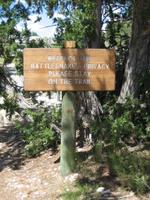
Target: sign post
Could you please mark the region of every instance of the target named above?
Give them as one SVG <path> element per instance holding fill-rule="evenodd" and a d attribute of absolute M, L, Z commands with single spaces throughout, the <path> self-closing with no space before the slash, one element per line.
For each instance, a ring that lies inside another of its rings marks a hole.
<path fill-rule="evenodd" d="M 75 133 L 76 115 L 76 108 L 75 93 L 73 92 L 65 92 L 63 96 L 62 103 L 62 125 L 61 144 L 60 163 L 60 168 L 62 177 L 63 176 L 65 176 L 75 171 Z M 69 42 L 65 42 L 65 48 L 75 48 L 75 42 L 73 41 L 67 41 Z"/>
<path fill-rule="evenodd" d="M 75 49 L 75 41 L 68 41 L 66 44 L 66 48 L 62 49 L 58 48 L 49 48 L 51 49 L 43 48 L 36 48 L 24 49 L 24 89 L 27 91 L 66 91 L 63 97 L 62 108 L 62 125 L 61 146 L 61 174 L 65 176 L 74 171 L 75 165 L 75 124 L 76 118 L 75 99 L 75 95 L 72 91 L 111 91 L 115 89 L 115 54 L 114 50 L 102 49 Z"/>

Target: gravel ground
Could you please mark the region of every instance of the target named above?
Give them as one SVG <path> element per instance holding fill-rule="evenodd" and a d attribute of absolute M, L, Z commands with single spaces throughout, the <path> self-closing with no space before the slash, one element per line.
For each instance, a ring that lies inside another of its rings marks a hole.
<path fill-rule="evenodd" d="M 52 152 L 49 151 L 45 152 L 40 156 L 36 158 L 32 159 L 24 159 L 21 155 L 21 150 L 22 145 L 18 138 L 10 133 L 10 129 L 6 128 L 1 128 L 0 133 L 0 200 L 34 200 L 32 199 L 41 200 L 53 200 L 60 199 L 59 195 L 62 191 L 64 187 L 64 182 L 62 177 L 60 176 L 59 163 L 54 162 L 59 158 L 59 154 L 52 155 Z"/>

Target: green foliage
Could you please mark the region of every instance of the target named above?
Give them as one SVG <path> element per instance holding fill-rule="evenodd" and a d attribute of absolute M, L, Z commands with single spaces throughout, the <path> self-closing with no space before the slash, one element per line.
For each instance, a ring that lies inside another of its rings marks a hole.
<path fill-rule="evenodd" d="M 148 96 L 150 92 L 149 89 L 150 91 L 149 86 L 149 84 L 150 80 L 149 82 L 150 78 L 150 69 L 146 69 L 141 75 L 139 82 L 140 83 L 140 87 L 141 91 L 140 92 L 142 96 L 141 95 L 142 98 L 146 96 L 146 100 L 148 100 L 147 96 Z"/>
<path fill-rule="evenodd" d="M 141 194 L 148 192 L 150 189 L 149 183 L 150 181 L 148 173 L 149 163 L 149 161 L 144 158 L 140 158 L 139 156 L 135 154 L 131 154 L 125 155 L 117 153 L 118 154 L 112 154 L 112 151 L 109 156 L 109 160 L 110 164 L 111 167 L 119 178 L 120 181 L 122 186 L 126 187 L 126 188 L 135 192 Z"/>
<path fill-rule="evenodd" d="M 101 121 L 94 121 L 92 124 L 91 129 L 92 134 L 93 132 L 94 143 L 95 143 L 101 140 L 105 141 L 105 143 L 110 143 L 113 147 L 115 149 L 125 145 L 135 145 L 139 143 L 139 142 L 143 142 L 147 141 L 150 137 L 150 107 L 149 98 L 150 94 L 146 93 L 141 99 L 137 99 L 127 98 L 125 103 L 124 104 L 116 103 L 115 104 L 116 100 L 109 101 L 108 103 L 103 106 L 105 112 L 103 117 Z"/>
<path fill-rule="evenodd" d="M 48 128 L 44 128 L 46 129 L 39 131 L 35 131 L 35 129 L 32 135 L 28 132 L 32 130 L 32 127 L 30 130 L 26 132 L 26 135 L 25 140 L 27 144 L 25 147 L 25 151 L 27 156 L 32 157 L 39 155 L 42 150 L 43 152 L 43 150 L 48 148 L 50 145 L 50 147 L 54 147 L 55 141 L 54 133 L 53 133 L 52 129 Z M 24 132 L 25 134 L 25 131 Z"/>
<path fill-rule="evenodd" d="M 145 157 L 144 152 L 136 152 L 130 153 L 128 150 L 129 146 L 134 146 L 142 143 L 145 144 L 145 149 L 148 143 L 149 145 L 150 133 L 150 94 L 148 84 L 148 79 L 149 75 L 147 72 L 147 76 L 141 76 L 141 83 L 143 87 L 143 90 L 139 99 L 127 98 L 124 104 L 117 103 L 117 98 L 106 99 L 109 101 L 103 105 L 104 115 L 100 121 L 93 121 L 91 129 L 94 139 L 94 150 L 95 156 L 97 161 L 103 161 L 103 155 L 105 155 L 106 151 L 109 156 L 108 160 L 111 171 L 113 172 L 111 177 L 114 175 L 120 183 L 122 187 L 139 194 L 143 194 L 150 191 L 150 187 L 149 168 L 150 168 L 149 155 Z M 145 150 L 147 155 L 150 150 Z"/>
<path fill-rule="evenodd" d="M 35 10 L 32 6 L 28 7 L 26 3 L 23 3 L 19 1 L 17 2 L 10 0 L 11 1 L 4 2 L 0 1 L 0 56 L 3 60 L 2 66 L 4 66 L 9 63 L 15 61 L 16 67 L 17 68 L 19 73 L 22 73 L 23 58 L 22 53 L 23 48 L 28 47 L 44 47 L 44 43 L 42 39 L 37 40 L 39 41 L 32 40 L 30 39 L 32 35 L 31 31 L 28 29 L 27 24 L 27 20 L 29 20 L 29 17 L 31 13 Z M 21 21 L 22 27 L 22 31 L 17 30 L 17 26 Z"/>
<path fill-rule="evenodd" d="M 11 118 L 14 113 L 19 110 L 19 109 L 15 96 L 14 97 L 10 97 L 5 94 L 2 95 L 6 98 L 4 98 L 4 103 L 2 104 L 0 104 L 0 108 L 5 109 L 7 114 L 8 114 L 9 118 Z"/>
<path fill-rule="evenodd" d="M 67 188 L 64 192 L 62 196 L 63 200 L 74 199 L 78 199 L 87 200 L 105 198 L 104 196 L 101 196 L 101 194 L 96 192 L 97 188 L 101 187 L 108 188 L 113 191 L 115 187 L 121 187 L 124 192 L 125 190 L 132 191 L 138 195 L 142 195 L 150 191 L 150 179 L 149 175 L 150 163 L 148 151 L 144 152 L 129 153 L 124 151 L 122 152 L 113 153 L 109 147 L 106 155 L 105 151 L 103 155 L 102 153 L 101 164 L 95 163 L 93 159 L 89 159 L 87 155 L 86 160 L 82 158 L 79 163 L 80 174 L 82 174 L 82 177 L 78 179 L 75 185 L 71 188 Z M 108 166 L 109 172 L 109 177 L 103 177 L 103 164 Z M 122 196 L 119 198 L 123 198 Z"/>
<path fill-rule="evenodd" d="M 103 127 L 103 123 L 100 123 L 103 121 L 95 120 L 93 121 L 92 121 L 90 129 L 91 133 L 92 131 L 93 139 L 94 141 L 92 142 L 96 143 L 101 140 L 102 140 L 102 134 L 99 133 L 102 133 L 104 131 L 102 125 Z"/>
<path fill-rule="evenodd" d="M 134 146 L 144 142 L 146 145 L 150 138 L 150 94 L 147 90 L 141 97 L 140 99 L 127 98 L 125 103 L 123 104 L 116 103 L 116 100 L 112 98 L 113 99 L 107 102 L 103 107 L 105 112 L 103 117 L 101 121 L 93 122 L 92 126 L 93 136 L 95 140 L 94 146 L 96 161 L 101 161 L 103 153 L 107 150 L 109 157 L 108 159 L 110 167 L 119 179 L 121 186 L 128 189 L 140 194 L 146 193 L 150 190 L 149 167 L 149 158 L 144 158 L 135 153 L 127 153 L 123 150 L 127 150 L 129 148 L 126 146 Z"/>
<path fill-rule="evenodd" d="M 16 27 L 18 23 L 22 20 L 26 20 L 28 16 L 29 13 L 26 7 L 21 3 L 14 3 L 14 1 L 10 0 L 12 1 L 2 2 L 1 1 L 0 8 L 0 57 L 2 57 L 4 59 L 3 64 L 6 64 L 12 62 L 12 61 L 16 55 L 18 48 L 19 50 L 20 42 L 20 33 L 17 29 Z"/>
<path fill-rule="evenodd" d="M 28 122 L 26 122 L 23 126 L 22 123 L 16 123 L 16 127 L 22 134 L 26 145 L 25 146 L 25 152 L 27 156 L 29 156 L 33 157 L 39 155 L 41 151 L 42 151 L 50 147 L 51 148 L 55 149 L 60 142 L 60 136 L 53 130 L 52 129 L 51 124 L 53 123 L 60 124 L 60 110 L 55 109 L 57 108 L 51 108 L 53 109 L 49 112 L 48 112 L 45 110 L 31 111 L 33 110 L 26 110 L 24 114 L 25 114 L 26 118 L 28 118 Z"/>
<path fill-rule="evenodd" d="M 50 111 L 51 115 L 51 123 L 55 123 L 56 125 L 60 126 L 61 118 L 61 109 L 56 107 L 51 107 L 51 113 Z"/>
<path fill-rule="evenodd" d="M 57 29 L 57 33 L 55 36 L 55 40 L 60 44 L 63 46 L 63 41 L 71 40 L 75 40 L 77 42 L 77 46 L 78 48 L 82 48 L 85 47 L 86 43 L 92 40 L 95 36 L 96 18 L 94 12 L 95 14 L 96 5 L 95 3 L 88 0 L 84 0 L 83 2 L 78 1 L 74 2 L 76 4 L 73 4 L 73 1 L 68 2 L 68 5 L 64 5 L 69 7 L 67 8 L 69 9 L 64 9 L 64 7 L 63 7 L 59 9 L 63 12 L 64 18 L 65 19 L 57 18 L 54 20 L 57 21 L 58 24 Z M 69 4 L 70 6 L 70 7 L 68 6 Z"/>
<path fill-rule="evenodd" d="M 86 184 L 84 185 L 80 184 L 76 184 L 75 188 L 72 192 L 71 190 L 69 191 L 66 190 L 62 195 L 62 199 L 65 200 L 75 200 L 80 199 L 82 198 L 83 200 L 83 196 L 90 191 L 91 191 L 91 190 L 90 186 L 86 185 Z M 87 197 L 86 199 L 88 199 Z"/>

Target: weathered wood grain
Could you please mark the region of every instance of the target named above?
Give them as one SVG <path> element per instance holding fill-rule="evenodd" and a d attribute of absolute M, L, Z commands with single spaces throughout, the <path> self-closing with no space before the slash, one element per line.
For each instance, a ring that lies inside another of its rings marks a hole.
<path fill-rule="evenodd" d="M 24 49 L 24 89 L 27 91 L 60 91 L 90 91 L 95 90 L 99 91 L 114 90 L 115 88 L 115 54 L 114 50 L 100 49 L 64 49 L 54 48 L 50 49 L 44 48 L 31 48 L 29 49 Z"/>

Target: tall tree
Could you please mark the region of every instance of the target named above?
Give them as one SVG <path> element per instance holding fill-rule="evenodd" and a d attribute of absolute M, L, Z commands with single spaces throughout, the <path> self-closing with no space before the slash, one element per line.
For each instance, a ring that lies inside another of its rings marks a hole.
<path fill-rule="evenodd" d="M 22 43 L 21 38 L 21 34 L 17 29 L 17 24 L 22 20 L 26 20 L 28 17 L 29 13 L 27 8 L 21 3 L 15 3 L 11 0 L 7 1 L 2 1 L 0 0 L 0 86 L 2 94 L 5 90 L 7 84 L 11 85 L 11 88 L 16 86 L 13 85 L 10 77 L 6 76 L 5 70 L 5 66 L 13 61 L 15 57 L 17 57 L 20 53 L 19 49 L 21 49 Z"/>
<path fill-rule="evenodd" d="M 102 15 L 102 25 L 103 23 L 102 32 L 102 38 L 104 42 L 106 48 L 114 48 L 116 52 L 116 87 L 114 93 L 119 96 L 122 83 L 124 72 L 125 66 L 128 56 L 129 44 L 129 40 L 131 36 L 131 29 L 132 9 L 132 1 L 128 0 L 124 1 L 118 0 L 105 0 L 104 2 L 103 0 Z M 111 93 L 107 92 L 104 93 L 99 95 L 101 101 L 105 100 L 105 97 L 112 96 L 112 91 Z"/>
<path fill-rule="evenodd" d="M 139 97 L 139 96 L 142 91 L 142 87 L 141 87 L 144 83 L 144 78 L 146 74 L 149 74 L 150 66 L 150 1 L 148 0 L 143 1 L 139 0 L 135 0 L 133 5 L 134 5 L 133 15 L 132 30 L 132 34 L 129 49 L 129 55 L 125 70 L 124 81 L 121 91 L 119 99 L 120 102 L 126 100 L 124 99 L 128 96 Z"/>
<path fill-rule="evenodd" d="M 68 3 L 63 5 L 66 7 L 62 7 L 60 12 L 64 14 L 64 19 L 60 18 L 56 19 L 58 24 L 56 36 L 55 37 L 57 42 L 61 45 L 64 40 L 75 40 L 77 43 L 77 47 L 80 48 L 100 48 L 102 45 L 101 35 L 102 19 L 101 21 L 102 15 L 102 1 L 100 0 L 95 1 L 87 0 L 80 1 L 76 0 L 77 1 L 63 1 Z M 89 114 L 91 117 L 100 116 L 101 111 L 101 106 L 99 101 L 97 97 L 94 92 L 87 92 L 83 93 L 78 93 L 78 95 L 83 109 L 81 112 L 83 117 L 83 113 Z"/>
<path fill-rule="evenodd" d="M 31 19 L 29 17 L 31 13 L 32 12 L 36 12 L 32 8 L 22 1 L 15 1 L 11 0 L 5 1 L 0 0 L 0 96 L 4 96 L 2 97 L 6 100 L 8 99 L 11 93 L 12 98 L 17 99 L 16 96 L 17 98 L 18 92 L 20 95 L 21 89 L 12 78 L 11 73 L 12 72 L 8 72 L 7 65 L 11 63 L 15 64 L 15 66 L 18 72 L 22 73 L 23 69 L 23 48 L 28 47 L 43 47 L 43 40 L 39 40 L 38 42 L 34 42 L 36 41 L 29 39 L 32 35 L 30 30 L 28 29 L 27 25 L 27 21 Z M 18 30 L 17 26 L 20 22 L 23 30 L 21 31 Z M 22 101 L 24 101 L 24 98 L 22 98 Z M 13 101 L 9 101 L 11 105 L 11 103 Z M 12 108 L 14 107 L 12 103 Z M 5 105 L 2 106 L 5 108 Z"/>

